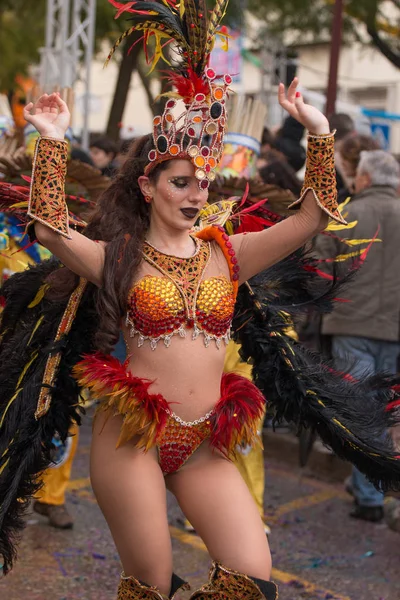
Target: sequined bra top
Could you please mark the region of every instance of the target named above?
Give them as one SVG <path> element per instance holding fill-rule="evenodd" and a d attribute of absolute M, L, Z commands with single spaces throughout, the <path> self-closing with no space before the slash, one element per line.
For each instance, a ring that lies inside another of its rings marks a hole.
<path fill-rule="evenodd" d="M 211 258 L 211 246 L 209 242 L 194 238 L 197 248 L 193 257 L 181 258 L 163 254 L 147 242 L 143 245 L 143 259 L 160 272 L 162 276 L 146 275 L 135 283 L 129 293 L 126 325 L 129 329 L 131 338 L 138 334 L 138 347 L 142 346 L 146 340 L 150 340 L 150 345 L 153 351 L 161 340 L 168 348 L 174 335 L 186 337 L 188 330 L 192 330 L 192 339 L 197 339 L 200 335 L 204 335 L 204 342 L 207 347 L 213 339 L 219 349 L 222 341 L 228 343 L 235 302 L 235 292 L 231 281 L 222 275 L 202 280 L 202 276 Z"/>

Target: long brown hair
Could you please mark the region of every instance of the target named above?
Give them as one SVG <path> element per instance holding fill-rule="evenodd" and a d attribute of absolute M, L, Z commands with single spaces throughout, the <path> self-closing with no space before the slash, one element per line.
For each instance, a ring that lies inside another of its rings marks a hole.
<path fill-rule="evenodd" d="M 151 135 L 146 135 L 136 140 L 132 145 L 126 161 L 111 184 L 100 197 L 96 206 L 89 219 L 89 223 L 84 233 L 88 238 L 107 242 L 103 275 L 103 287 L 94 289 L 96 307 L 99 318 L 99 325 L 96 335 L 95 342 L 97 349 L 107 353 L 111 352 L 118 339 L 120 330 L 120 321 L 126 311 L 126 304 L 133 277 L 142 260 L 142 245 L 150 223 L 150 207 L 145 201 L 137 180 L 143 173 L 148 160 L 148 153 L 154 147 Z M 52 279 L 53 295 L 62 289 L 71 293 L 71 286 L 77 280 L 75 275 L 71 280 L 72 272 L 67 269 L 62 269 L 63 273 L 58 272 Z M 160 174 L 168 165 L 170 161 L 165 161 L 154 168 L 149 177 L 153 183 L 156 183 Z"/>

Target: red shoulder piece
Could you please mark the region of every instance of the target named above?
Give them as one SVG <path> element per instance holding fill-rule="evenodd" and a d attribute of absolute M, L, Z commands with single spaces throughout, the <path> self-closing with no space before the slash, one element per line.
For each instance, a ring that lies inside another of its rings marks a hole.
<path fill-rule="evenodd" d="M 238 291 L 239 267 L 235 252 L 229 239 L 229 235 L 225 232 L 224 228 L 218 225 L 211 225 L 196 233 L 196 237 L 205 241 L 216 241 L 221 249 L 228 263 L 231 279 L 234 290 L 235 299 Z"/>

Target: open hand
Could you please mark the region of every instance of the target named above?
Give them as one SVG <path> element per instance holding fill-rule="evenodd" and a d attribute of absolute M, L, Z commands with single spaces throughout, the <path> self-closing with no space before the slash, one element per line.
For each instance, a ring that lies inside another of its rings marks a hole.
<path fill-rule="evenodd" d="M 66 104 L 57 92 L 50 95 L 45 94 L 40 97 L 35 104 L 29 103 L 24 109 L 24 118 L 36 128 L 40 135 L 60 139 L 64 139 L 65 135 L 70 123 L 70 113 Z"/>
<path fill-rule="evenodd" d="M 297 89 L 299 83 L 298 78 L 294 78 L 286 92 L 284 84 L 280 82 L 278 92 L 278 97 L 280 105 L 294 118 L 299 122 L 311 133 L 319 135 L 330 133 L 329 123 L 327 119 L 317 108 L 305 103 L 301 94 Z"/>

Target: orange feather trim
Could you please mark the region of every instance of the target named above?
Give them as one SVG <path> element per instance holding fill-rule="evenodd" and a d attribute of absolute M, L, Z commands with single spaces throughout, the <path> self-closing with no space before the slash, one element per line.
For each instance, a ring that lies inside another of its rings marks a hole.
<path fill-rule="evenodd" d="M 88 355 L 73 368 L 73 375 L 82 387 L 87 387 L 95 398 L 101 401 L 100 409 L 123 415 L 124 419 L 117 447 L 137 436 L 136 447 L 148 450 L 153 446 L 162 444 L 165 427 L 168 427 L 168 418 L 169 404 L 162 394 L 152 394 L 147 390 L 153 381 L 133 376 L 127 369 L 127 362 L 123 365 L 114 356 L 98 354 Z M 264 397 L 258 388 L 246 378 L 232 373 L 223 375 L 221 382 L 221 396 L 210 418 L 210 444 L 228 457 L 234 457 L 239 445 L 254 445 L 261 442 L 257 430 L 257 425 L 263 414 L 265 403 Z M 182 426 L 182 439 L 186 437 L 186 426 Z M 175 421 L 174 428 L 179 427 Z"/>
<path fill-rule="evenodd" d="M 230 276 L 234 291 L 235 300 L 238 292 L 239 268 L 237 259 L 231 243 L 229 240 L 229 235 L 225 232 L 224 228 L 218 225 L 211 225 L 195 233 L 196 237 L 205 241 L 216 241 L 221 249 L 227 261 L 230 273 Z"/>
<path fill-rule="evenodd" d="M 148 389 L 153 381 L 133 376 L 127 369 L 127 363 L 123 364 L 117 359 L 109 355 L 98 354 L 88 355 L 73 368 L 73 374 L 81 386 L 89 389 L 93 397 L 101 401 L 101 410 L 122 414 L 124 419 L 117 447 L 125 443 L 133 437 L 138 436 L 135 446 L 147 450 L 155 445 L 167 422 L 169 405 L 162 395 L 149 393 Z"/>

